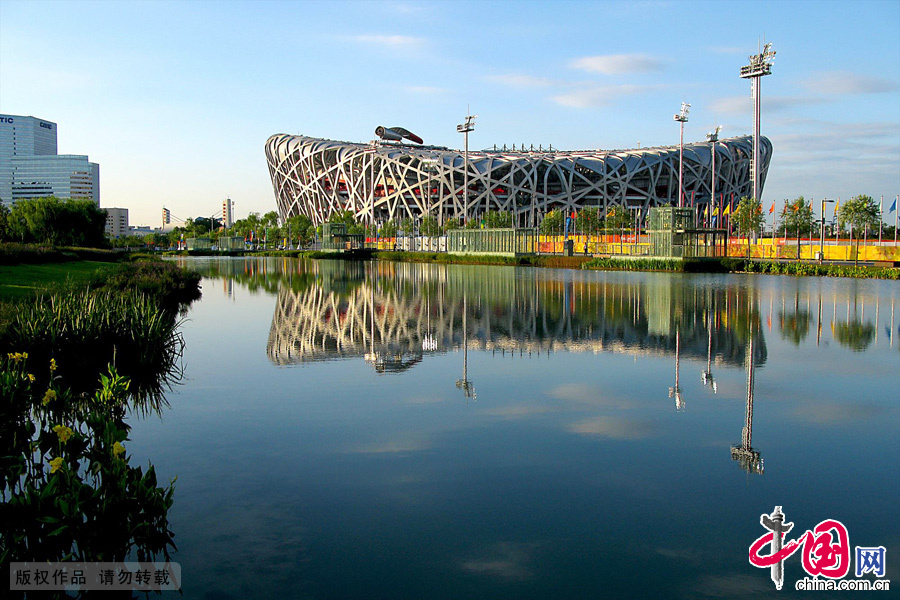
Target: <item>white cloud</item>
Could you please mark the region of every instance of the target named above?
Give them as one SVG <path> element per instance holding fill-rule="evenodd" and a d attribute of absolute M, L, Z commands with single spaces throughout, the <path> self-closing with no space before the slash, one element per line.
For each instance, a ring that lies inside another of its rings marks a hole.
<path fill-rule="evenodd" d="M 898 90 L 897 82 L 847 71 L 830 71 L 817 74 L 803 82 L 803 86 L 811 92 L 828 95 L 884 93 Z"/>
<path fill-rule="evenodd" d="M 393 9 L 397 12 L 405 15 L 416 14 L 421 14 L 426 11 L 426 7 L 421 4 L 405 2 L 401 2 L 393 5 Z"/>
<path fill-rule="evenodd" d="M 483 79 L 517 88 L 538 87 L 546 87 L 554 84 L 553 80 L 545 78 L 522 74 L 500 74 L 502 75 L 487 76 Z"/>
<path fill-rule="evenodd" d="M 881 416 L 886 412 L 884 407 L 872 404 L 826 403 L 804 404 L 795 409 L 794 414 L 802 420 L 817 425 L 827 426 L 842 425 L 852 421 L 869 420 Z"/>
<path fill-rule="evenodd" d="M 434 86 L 406 86 L 405 89 L 409 92 L 417 94 L 426 95 L 439 95 L 447 93 L 448 89 Z"/>
<path fill-rule="evenodd" d="M 563 106 L 583 108 L 604 106 L 621 97 L 647 92 L 654 88 L 649 86 L 627 85 L 619 85 L 617 86 L 594 86 L 578 89 L 552 97 L 553 101 Z"/>
<path fill-rule="evenodd" d="M 482 557 L 461 561 L 461 568 L 470 573 L 497 578 L 502 580 L 519 581 L 530 579 L 534 575 L 528 565 L 534 560 L 534 554 L 537 546 L 533 544 L 502 542 L 486 549 Z"/>
<path fill-rule="evenodd" d="M 422 451 L 430 448 L 431 444 L 429 440 L 423 437 L 409 437 L 407 438 L 392 440 L 385 440 L 356 446 L 346 449 L 345 452 L 356 454 L 403 454 Z"/>
<path fill-rule="evenodd" d="M 578 434 L 626 440 L 637 439 L 648 437 L 652 432 L 652 427 L 649 423 L 635 420 L 601 416 L 583 420 L 570 425 L 568 430 Z"/>
<path fill-rule="evenodd" d="M 400 35 L 372 35 L 366 34 L 354 36 L 350 39 L 357 42 L 382 46 L 400 48 L 409 48 L 421 46 L 425 42 L 424 38 Z"/>
<path fill-rule="evenodd" d="M 807 106 L 821 103 L 827 101 L 822 98 L 813 97 L 767 96 L 763 95 L 762 100 L 762 107 L 765 112 L 775 112 L 799 106 Z M 713 113 L 728 114 L 748 114 L 752 112 L 753 101 L 749 96 L 742 96 L 721 98 L 712 102 L 711 106 Z"/>
<path fill-rule="evenodd" d="M 569 64 L 571 68 L 608 75 L 645 72 L 652 72 L 662 70 L 663 62 L 651 56 L 638 54 L 621 54 L 619 55 L 605 55 L 584 57 L 572 60 Z"/>
<path fill-rule="evenodd" d="M 747 50 L 746 48 L 735 46 L 716 46 L 708 48 L 713 52 L 718 54 L 735 55 L 745 54 Z"/>

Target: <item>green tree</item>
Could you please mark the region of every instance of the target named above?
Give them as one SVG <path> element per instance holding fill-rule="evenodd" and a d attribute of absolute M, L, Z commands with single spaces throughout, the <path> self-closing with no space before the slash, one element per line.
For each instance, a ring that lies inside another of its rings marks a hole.
<path fill-rule="evenodd" d="M 98 207 L 91 199 L 68 199 L 64 200 L 54 197 L 45 197 L 19 200 L 12 207 L 7 218 L 9 239 L 30 243 L 48 244 L 54 246 L 108 247 L 105 235 L 106 211 Z"/>
<path fill-rule="evenodd" d="M 858 264 L 859 239 L 861 238 L 859 231 L 863 228 L 876 225 L 881 218 L 880 210 L 874 199 L 866 195 L 859 195 L 841 205 L 838 214 L 838 223 L 841 228 L 848 226 L 850 227 L 850 242 L 853 243 L 853 229 L 855 228 L 857 232 L 857 240 L 855 256 L 855 264 Z"/>
<path fill-rule="evenodd" d="M 504 211 L 496 211 L 488 210 L 483 217 L 484 227 L 487 228 L 508 228 L 512 227 L 513 218 L 512 213 Z"/>
<path fill-rule="evenodd" d="M 632 218 L 628 211 L 622 207 L 616 206 L 609 209 L 604 220 L 604 226 L 606 230 L 620 231 L 629 227 L 632 222 Z"/>
<path fill-rule="evenodd" d="M 9 208 L 0 200 L 0 242 L 10 240 L 9 220 L 10 212 Z"/>
<path fill-rule="evenodd" d="M 452 230 L 461 228 L 461 224 L 459 219 L 450 218 L 445 221 L 443 226 L 444 232 Z"/>
<path fill-rule="evenodd" d="M 381 226 L 379 230 L 379 237 L 384 238 L 393 238 L 397 236 L 397 227 L 396 223 L 392 220 L 386 220 Z"/>
<path fill-rule="evenodd" d="M 423 236 L 436 237 L 441 235 L 442 231 L 437 219 L 431 216 L 425 216 L 422 221 L 420 230 Z"/>
<path fill-rule="evenodd" d="M 401 219 L 399 227 L 401 232 L 406 236 L 412 236 L 415 231 L 414 222 L 410 217 L 406 217 Z"/>
<path fill-rule="evenodd" d="M 309 231 L 312 224 L 311 220 L 305 215 L 293 215 L 287 219 L 282 228 L 286 235 L 290 237 L 289 243 L 293 245 L 293 240 L 298 240 L 299 244 L 303 246 L 307 245 L 310 240 Z"/>
<path fill-rule="evenodd" d="M 361 235 L 365 234 L 365 226 L 359 223 L 354 213 L 348 209 L 334 214 L 329 218 L 329 222 L 334 223 L 341 223 L 345 225 L 348 234 L 357 234 Z"/>
<path fill-rule="evenodd" d="M 751 245 L 750 240 L 750 234 L 759 232 L 764 222 L 764 217 L 760 200 L 746 196 L 741 198 L 739 203 L 732 215 L 732 221 L 735 225 L 739 234 L 743 235 L 747 237 L 748 259 L 750 258 Z"/>
<path fill-rule="evenodd" d="M 563 230 L 565 218 L 562 211 L 558 210 L 551 210 L 544 215 L 539 227 L 540 233 L 547 235 L 561 234 Z"/>
<path fill-rule="evenodd" d="M 600 210 L 598 207 L 586 207 L 577 215 L 577 225 L 579 233 L 590 234 L 595 234 L 599 232 L 601 227 Z"/>
<path fill-rule="evenodd" d="M 802 195 L 790 203 L 786 201 L 781 213 L 782 226 L 786 232 L 791 231 L 797 234 L 798 260 L 800 257 L 800 251 L 801 235 L 812 233 L 815 223 L 815 218 L 813 214 L 812 201 L 807 202 Z"/>

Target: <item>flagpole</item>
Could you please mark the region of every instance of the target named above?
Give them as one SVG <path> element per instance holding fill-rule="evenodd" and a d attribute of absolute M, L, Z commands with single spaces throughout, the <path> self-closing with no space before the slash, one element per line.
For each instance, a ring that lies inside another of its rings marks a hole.
<path fill-rule="evenodd" d="M 895 212 L 895 233 L 894 240 L 895 246 L 897 243 L 897 234 L 898 216 L 900 216 L 900 210 L 899 210 Z M 895 208 L 897 203 L 899 200 L 900 202 L 900 195 L 898 195 L 895 200 L 895 204 L 894 202 Z"/>
<path fill-rule="evenodd" d="M 879 221 L 879 246 L 882 242 L 883 218 L 883 193 L 881 196 L 879 212 L 880 216 Z"/>
<path fill-rule="evenodd" d="M 838 215 L 840 204 L 840 197 L 838 197 L 833 219 L 834 223 L 835 237 L 836 240 L 835 245 L 837 248 L 839 245 L 839 234 Z"/>

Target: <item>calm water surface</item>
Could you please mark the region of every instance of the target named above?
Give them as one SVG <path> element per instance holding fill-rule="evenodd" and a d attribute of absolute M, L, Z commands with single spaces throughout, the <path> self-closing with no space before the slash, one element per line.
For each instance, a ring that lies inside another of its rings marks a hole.
<path fill-rule="evenodd" d="M 164 480 L 178 475 L 172 521 L 184 577 L 184 598 L 625 598 L 768 597 L 776 593 L 768 571 L 748 564 L 748 546 L 765 532 L 758 519 L 779 504 L 795 527 L 790 539 L 832 517 L 848 528 L 851 545 L 887 547 L 887 578 L 895 579 L 900 559 L 898 392 L 900 381 L 900 286 L 896 282 L 763 276 L 592 272 L 540 269 L 269 259 L 187 259 L 182 263 L 203 273 L 203 299 L 192 307 L 184 325 L 186 381 L 169 395 L 171 406 L 159 417 L 135 419 L 129 450 L 139 462 L 153 461 Z M 792 587 L 803 575 L 799 552 L 786 561 L 784 597 L 804 596 Z"/>

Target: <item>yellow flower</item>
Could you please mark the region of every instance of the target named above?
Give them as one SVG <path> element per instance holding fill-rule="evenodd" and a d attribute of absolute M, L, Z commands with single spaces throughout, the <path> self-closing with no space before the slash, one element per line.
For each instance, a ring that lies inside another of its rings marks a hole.
<path fill-rule="evenodd" d="M 118 440 L 113 444 L 112 452 L 115 457 L 118 457 L 125 452 L 125 448 Z"/>
<path fill-rule="evenodd" d="M 48 388 L 43 398 L 42 403 L 45 406 L 50 402 L 56 399 L 57 395 L 54 390 Z"/>
<path fill-rule="evenodd" d="M 27 373 L 27 377 L 30 383 L 35 381 L 35 377 L 34 375 L 29 373 L 28 375 Z"/>
<path fill-rule="evenodd" d="M 53 431 L 57 434 L 59 439 L 61 443 L 66 443 L 69 438 L 73 435 L 73 430 L 67 426 L 59 425 L 53 426 Z"/>
<path fill-rule="evenodd" d="M 51 372 L 54 372 L 57 368 L 56 362 L 54 358 L 51 358 L 50 362 L 50 366 L 49 368 Z"/>
<path fill-rule="evenodd" d="M 62 457 L 58 457 L 53 459 L 49 463 L 51 467 L 51 473 L 54 473 L 62 467 L 63 461 Z"/>

